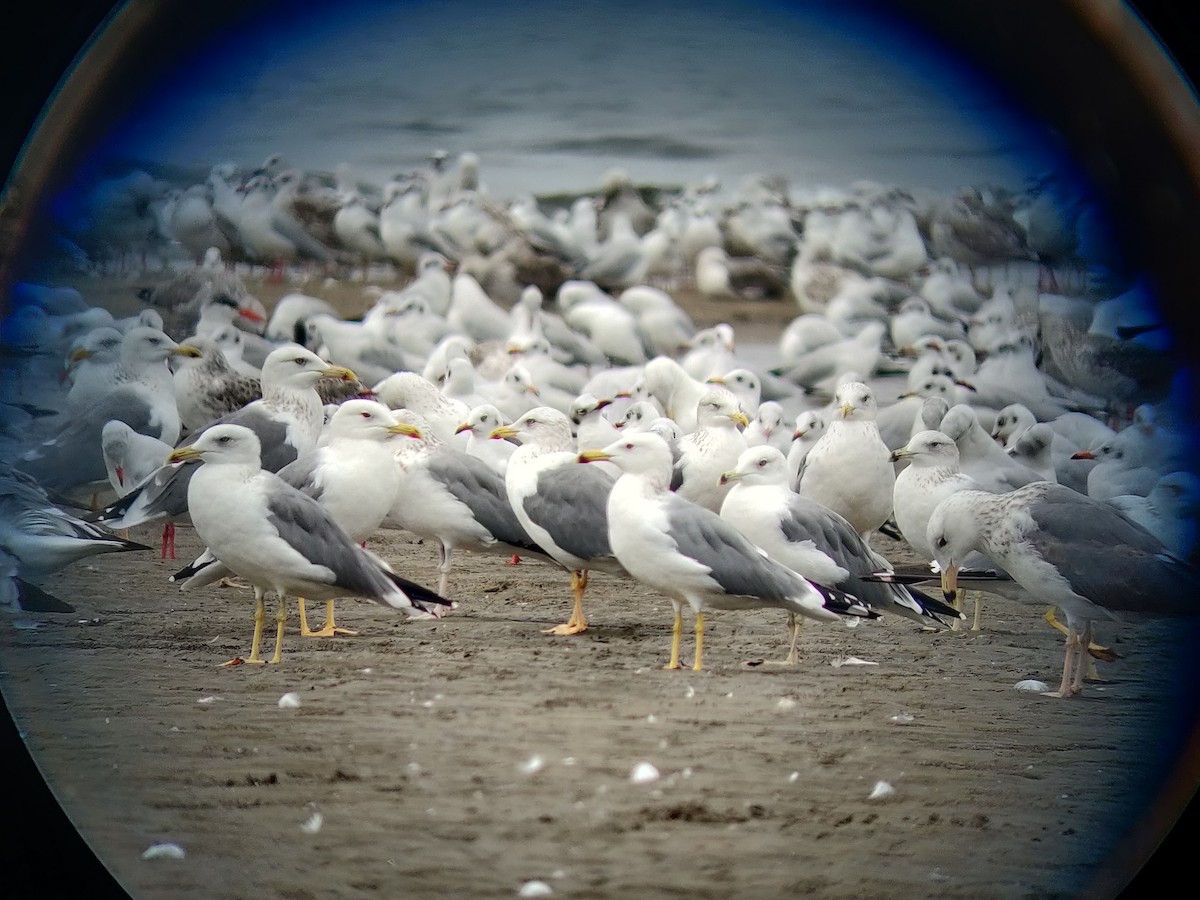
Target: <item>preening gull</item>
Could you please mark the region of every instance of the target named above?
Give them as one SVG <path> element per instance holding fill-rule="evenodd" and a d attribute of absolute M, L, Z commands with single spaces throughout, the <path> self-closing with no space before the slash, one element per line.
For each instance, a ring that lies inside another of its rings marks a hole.
<path fill-rule="evenodd" d="M 1200 614 L 1195 594 L 1198 570 L 1168 554 L 1162 544 L 1146 530 L 1126 519 L 1112 507 L 1058 484 L 1036 482 L 1003 495 L 963 490 L 942 501 L 931 517 L 927 534 L 941 572 L 942 589 L 948 598 L 955 596 L 960 561 L 977 549 L 998 562 L 1034 600 L 1056 606 L 1066 612 L 1068 623 L 1061 685 L 1051 696 L 1070 697 L 1081 693 L 1084 676 L 1083 654 L 1090 641 L 1092 621 L 1097 618 L 1119 618 L 1121 614 Z"/>
<path fill-rule="evenodd" d="M 608 499 L 608 535 L 616 558 L 631 576 L 669 596 L 675 611 L 671 653 L 666 669 L 680 668 L 679 654 L 683 625 L 682 606 L 687 603 L 695 615 L 695 650 L 693 670 L 701 671 L 705 609 L 777 608 L 826 622 L 838 620 L 845 615 L 873 618 L 876 614 L 852 597 L 837 590 L 813 584 L 786 567 L 770 560 L 762 551 L 717 514 L 670 492 L 671 454 L 666 442 L 655 434 L 626 435 L 601 450 L 586 451 L 578 456 L 581 462 L 611 460 L 623 471 Z"/>
<path fill-rule="evenodd" d="M 147 477 L 162 465 L 172 446 L 152 436 L 138 433 L 126 423 L 119 420 L 112 420 L 104 424 L 101 435 L 102 452 L 110 485 L 118 497 L 123 497 L 129 493 Z"/>
<path fill-rule="evenodd" d="M 566 635 L 581 633 L 588 625 L 581 603 L 591 569 L 617 573 L 625 571 L 614 557 L 609 538 L 607 500 L 615 479 L 594 467 L 576 467 L 576 453 L 569 420 L 565 414 L 548 407 L 538 407 L 522 415 L 515 423 L 492 430 L 491 438 L 515 439 L 521 443 L 511 458 L 505 476 L 507 496 L 516 516 L 534 542 L 572 574 L 573 610 L 567 622 L 546 631 L 551 634 Z"/>
<path fill-rule="evenodd" d="M 819 503 L 801 497 L 788 486 L 789 474 L 785 457 L 776 447 L 760 446 L 744 450 L 734 468 L 721 475 L 721 482 L 731 487 L 720 509 L 721 516 L 776 561 L 810 580 L 851 594 L 873 609 L 899 614 L 927 626 L 945 627 L 938 614 L 958 618 L 958 612 L 935 598 L 921 595 L 899 585 L 865 581 L 860 577 L 891 568 L 884 558 L 870 549 L 850 524 L 841 516 Z M 795 664 L 798 629 L 794 615 L 789 612 L 790 651 L 784 663 Z"/>
<path fill-rule="evenodd" d="M 429 614 L 452 604 L 435 593 L 394 573 L 382 560 L 360 547 L 317 501 L 261 468 L 259 440 L 255 433 L 242 425 L 222 424 L 206 430 L 193 444 L 175 449 L 168 458 L 173 462 L 201 460 L 188 488 L 188 504 L 195 530 L 219 561 L 254 587 L 256 603 L 255 626 L 250 657 L 233 659 L 231 663 L 263 664 L 260 652 L 265 614 L 264 595 L 271 590 L 278 596 L 276 644 L 270 663 L 280 663 L 288 593 L 319 600 L 354 594 L 406 612 L 410 616 Z"/>

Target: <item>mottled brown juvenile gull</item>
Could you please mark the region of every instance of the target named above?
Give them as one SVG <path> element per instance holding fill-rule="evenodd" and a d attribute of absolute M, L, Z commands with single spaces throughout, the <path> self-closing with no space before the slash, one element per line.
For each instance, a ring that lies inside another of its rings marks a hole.
<path fill-rule="evenodd" d="M 1170 555 L 1153 535 L 1120 515 L 1114 508 L 1060 485 L 1040 481 L 1001 495 L 965 490 L 946 498 L 933 513 L 927 533 L 941 571 L 942 590 L 949 599 L 955 596 L 960 561 L 976 549 L 997 561 L 1034 601 L 1063 609 L 1068 621 L 1062 678 L 1059 690 L 1049 696 L 1070 697 L 1081 693 L 1084 676 L 1083 653 L 1089 645 L 1093 619 L 1102 618 L 1120 619 L 1123 614 L 1200 614 L 1195 590 L 1200 582 L 1195 568 Z"/>
<path fill-rule="evenodd" d="M 263 595 L 272 590 L 278 598 L 276 643 L 270 663 L 280 663 L 288 593 L 319 600 L 351 595 L 364 597 L 414 616 L 432 614 L 452 604 L 435 593 L 394 573 L 382 560 L 357 545 L 319 502 L 261 468 L 258 437 L 245 426 L 222 424 L 206 430 L 193 444 L 173 450 L 170 461 L 201 460 L 188 488 L 188 504 L 197 533 L 220 562 L 253 585 L 256 599 L 255 626 L 250 657 L 231 659 L 231 664 L 268 662 L 260 656 L 265 609 Z"/>
<path fill-rule="evenodd" d="M 686 500 L 670 490 L 671 456 L 667 442 L 653 433 L 624 436 L 602 449 L 579 453 L 580 462 L 610 460 L 623 471 L 607 500 L 608 537 L 617 560 L 637 580 L 666 594 L 675 610 L 671 657 L 665 668 L 680 668 L 679 654 L 683 625 L 682 608 L 686 603 L 694 613 L 696 642 L 693 669 L 701 670 L 706 609 L 776 608 L 825 622 L 837 621 L 844 616 L 872 617 L 876 614 L 856 599 L 840 591 L 814 584 L 770 558 L 718 514 Z"/>
<path fill-rule="evenodd" d="M 237 372 L 213 337 L 202 335 L 193 335 L 180 346 L 195 349 L 196 355 L 182 357 L 173 368 L 173 386 L 183 430 L 190 433 L 260 398 L 262 394 L 260 380 Z"/>

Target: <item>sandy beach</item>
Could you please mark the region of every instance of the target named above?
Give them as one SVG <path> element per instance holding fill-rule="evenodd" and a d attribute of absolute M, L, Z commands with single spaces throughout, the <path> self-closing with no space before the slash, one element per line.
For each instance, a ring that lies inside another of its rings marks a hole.
<path fill-rule="evenodd" d="M 566 572 L 532 561 L 509 567 L 501 557 L 459 555 L 449 585 L 460 607 L 438 622 L 414 622 L 365 601 L 340 601 L 338 621 L 359 634 L 331 639 L 300 638 L 292 605 L 281 665 L 220 667 L 250 647 L 252 592 L 235 586 L 180 593 L 166 577 L 202 549 L 191 529 L 180 529 L 177 561 L 158 559 L 158 528 L 146 526 L 132 535 L 155 550 L 96 558 L 47 579 L 43 587 L 76 607 L 72 613 L 21 613 L 0 627 L 0 689 L 30 752 L 72 823 L 124 890 L 136 897 L 487 897 L 544 896 L 579 897 L 1038 897 L 1113 896 L 1134 873 L 1196 782 L 1195 764 L 1174 787 L 1163 787 L 1185 735 L 1175 710 L 1192 710 L 1195 676 L 1178 622 L 1102 623 L 1099 638 L 1119 655 L 1077 701 L 1056 701 L 1015 689 L 1022 679 L 1058 682 L 1062 639 L 1032 606 L 986 596 L 982 631 L 928 632 L 903 619 L 804 628 L 798 667 L 773 666 L 788 649 L 782 613 L 716 613 L 709 619 L 704 672 L 665 671 L 672 611 L 666 598 L 621 578 L 594 574 L 585 601 L 592 627 L 577 637 L 549 637 L 540 631 L 565 619 L 571 603 Z M 749 340 L 771 341 L 796 308 L 781 303 L 692 309 L 698 324 L 730 319 Z M 407 533 L 384 531 L 370 546 L 412 580 L 436 585 L 436 553 Z M 877 547 L 897 565 L 916 561 L 905 544 L 879 536 Z M 105 305 L 134 307 L 130 283 L 103 286 Z M 177 845 L 183 858 L 144 856 L 159 843 Z M 339 285 L 344 305 L 362 288 Z"/>

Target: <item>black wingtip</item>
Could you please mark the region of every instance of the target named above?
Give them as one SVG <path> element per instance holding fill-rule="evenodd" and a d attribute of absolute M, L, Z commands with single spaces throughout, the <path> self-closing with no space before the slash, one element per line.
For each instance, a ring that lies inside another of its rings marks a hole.
<path fill-rule="evenodd" d="M 18 578 L 16 582 L 18 587 L 18 600 L 21 610 L 35 612 L 58 612 L 67 613 L 76 612 L 75 607 L 44 591 L 35 585 Z"/>
<path fill-rule="evenodd" d="M 430 604 L 452 608 L 457 608 L 457 603 L 442 596 L 436 592 L 417 583 L 409 580 L 393 572 L 384 572 L 392 582 L 405 593 L 415 606 L 426 611 L 430 611 L 422 604 Z"/>

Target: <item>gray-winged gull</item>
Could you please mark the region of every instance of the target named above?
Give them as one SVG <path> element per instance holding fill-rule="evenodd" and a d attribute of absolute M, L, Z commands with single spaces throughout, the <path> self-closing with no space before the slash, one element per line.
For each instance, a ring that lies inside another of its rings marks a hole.
<path fill-rule="evenodd" d="M 355 377 L 351 370 L 328 364 L 314 353 L 295 344 L 275 349 L 268 357 L 263 370 L 263 397 L 216 421 L 247 426 L 259 437 L 262 468 L 275 472 L 315 446 L 324 422 L 323 406 L 314 386 L 323 378 L 350 380 Z M 192 466 L 164 465 L 122 500 L 105 510 L 101 520 L 113 528 L 127 528 L 150 521 L 167 520 L 161 554 L 174 558 L 173 522 L 187 515 L 188 480 L 192 474 Z M 185 439 L 186 444 L 202 433 L 202 429 Z"/>
<path fill-rule="evenodd" d="M 264 596 L 270 590 L 278 596 L 276 643 L 270 663 L 280 663 L 288 593 L 319 600 L 354 594 L 403 611 L 410 616 L 429 614 L 452 604 L 435 593 L 394 573 L 382 560 L 360 547 L 317 501 L 260 467 L 258 436 L 244 426 L 224 424 L 207 429 L 193 444 L 173 450 L 170 461 L 202 460 L 188 487 L 188 504 L 197 533 L 220 562 L 253 585 L 256 599 L 255 626 L 250 657 L 231 660 L 230 664 L 267 662 L 259 656 L 265 615 Z"/>
<path fill-rule="evenodd" d="M 1002 495 L 963 490 L 943 500 L 931 517 L 927 534 L 941 572 L 942 590 L 950 599 L 955 595 L 960 561 L 976 549 L 1000 563 L 1032 599 L 1064 609 L 1068 622 L 1062 679 L 1059 690 L 1050 696 L 1071 697 L 1081 693 L 1084 676 L 1083 654 L 1089 643 L 1094 618 L 1120 618 L 1120 614 L 1198 614 L 1200 606 L 1195 597 L 1198 570 L 1168 554 L 1162 544 L 1149 532 L 1120 515 L 1115 509 L 1061 485 L 1037 482 Z"/>
<path fill-rule="evenodd" d="M 446 596 L 453 552 L 458 549 L 504 555 L 516 554 L 549 559 L 530 537 L 509 502 L 505 475 L 498 473 L 485 461 L 438 439 L 422 416 L 409 410 L 397 410 L 394 415 L 413 428 L 413 439 L 396 448 L 394 456 L 398 471 L 398 489 L 385 524 L 402 528 L 437 543 L 439 579 L 438 592 Z"/>
<path fill-rule="evenodd" d="M 902 615 L 926 626 L 945 627 L 938 614 L 959 618 L 957 611 L 933 597 L 919 596 L 903 586 L 862 580 L 862 576 L 890 569 L 888 561 L 870 549 L 850 524 L 841 516 L 819 503 L 801 497 L 788 486 L 789 474 L 785 457 L 776 447 L 758 446 L 743 451 L 734 468 L 722 474 L 721 483 L 732 485 L 720 509 L 720 516 L 776 561 L 812 581 L 844 591 L 874 609 Z M 793 614 L 789 614 L 790 651 L 784 663 L 795 665 L 798 628 Z"/>
<path fill-rule="evenodd" d="M 602 449 L 582 452 L 578 458 L 582 463 L 609 459 L 623 471 L 608 498 L 608 537 L 617 560 L 634 579 L 667 595 L 675 610 L 671 654 L 666 669 L 680 668 L 679 652 L 683 627 L 682 606 L 687 603 L 695 615 L 695 650 L 693 670 L 701 670 L 706 609 L 777 608 L 826 622 L 839 620 L 844 615 L 870 617 L 877 615 L 852 597 L 834 589 L 816 585 L 771 559 L 718 514 L 670 492 L 671 456 L 667 443 L 655 434 L 626 435 Z"/>
<path fill-rule="evenodd" d="M 491 438 L 515 439 L 521 443 L 510 460 L 505 477 L 507 496 L 516 516 L 535 543 L 571 573 L 573 608 L 568 621 L 545 632 L 550 634 L 567 635 L 581 633 L 588 625 L 582 604 L 590 569 L 619 573 L 624 571 L 613 555 L 609 539 L 607 500 L 615 479 L 594 467 L 582 469 L 574 465 L 577 458 L 569 420 L 565 414 L 548 407 L 538 407 L 524 414 L 515 423 L 492 430 Z"/>

